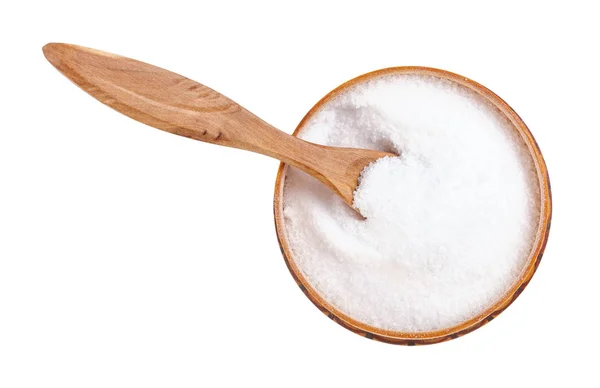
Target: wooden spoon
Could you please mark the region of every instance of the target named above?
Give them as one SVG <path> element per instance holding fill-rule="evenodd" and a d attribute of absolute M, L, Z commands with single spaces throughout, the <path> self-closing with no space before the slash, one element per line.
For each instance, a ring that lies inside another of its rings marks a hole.
<path fill-rule="evenodd" d="M 132 59 L 96 50 L 70 44 L 50 43 L 43 47 L 43 52 L 48 61 L 70 80 L 101 102 L 138 121 L 165 131 L 205 142 L 252 151 L 278 159 L 315 177 L 330 188 L 352 207 L 353 197 L 361 171 L 370 163 L 382 157 L 396 155 L 376 150 L 329 147 L 306 142 L 281 131 L 270 125 L 223 95 L 199 83 L 169 71 Z"/>

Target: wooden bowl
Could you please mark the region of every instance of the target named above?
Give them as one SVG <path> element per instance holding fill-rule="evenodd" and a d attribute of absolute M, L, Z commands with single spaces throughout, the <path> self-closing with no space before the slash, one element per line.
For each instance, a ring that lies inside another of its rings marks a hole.
<path fill-rule="evenodd" d="M 288 166 L 282 162 L 279 168 L 276 180 L 274 198 L 274 212 L 277 236 L 284 259 L 289 270 L 299 287 L 313 304 L 331 319 L 347 329 L 367 338 L 389 343 L 407 345 L 418 345 L 438 343 L 459 337 L 472 331 L 491 321 L 509 306 L 521 293 L 531 279 L 541 260 L 548 236 L 551 222 L 551 191 L 547 169 L 541 152 L 534 138 L 523 121 L 509 105 L 487 88 L 465 77 L 439 69 L 420 67 L 392 67 L 364 74 L 341 85 L 322 98 L 306 115 L 299 124 L 293 135 L 297 136 L 311 117 L 326 103 L 350 87 L 363 82 L 386 75 L 399 74 L 412 74 L 433 76 L 455 82 L 475 92 L 489 101 L 507 118 L 526 144 L 533 160 L 539 181 L 540 193 L 540 216 L 534 248 L 519 278 L 500 300 L 475 317 L 452 327 L 442 330 L 412 333 L 384 330 L 359 322 L 340 311 L 323 299 L 304 277 L 297 267 L 286 239 L 282 203 L 284 182 Z"/>

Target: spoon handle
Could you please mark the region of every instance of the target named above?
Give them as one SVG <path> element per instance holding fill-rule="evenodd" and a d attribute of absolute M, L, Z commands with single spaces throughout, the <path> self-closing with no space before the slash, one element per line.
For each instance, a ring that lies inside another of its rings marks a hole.
<path fill-rule="evenodd" d="M 136 120 L 162 130 L 201 141 L 255 152 L 275 158 L 299 168 L 314 175 L 316 166 L 311 162 L 317 158 L 327 157 L 324 147 L 303 141 L 281 131 L 270 125 L 225 96 L 199 83 L 167 70 L 129 58 L 70 44 L 50 43 L 43 48 L 46 58 L 64 75 L 99 101 Z"/>
<path fill-rule="evenodd" d="M 351 206 L 361 172 L 365 166 L 381 157 L 395 155 L 381 151 L 347 148 L 329 147 L 307 142 L 280 131 L 221 94 L 201 84 L 161 68 L 128 58 L 75 45 L 52 43 L 43 47 L 46 58 L 64 75 L 99 101 L 138 121 L 171 133 L 210 143 L 247 150 L 266 155 L 298 168 L 319 180 L 331 189 Z"/>

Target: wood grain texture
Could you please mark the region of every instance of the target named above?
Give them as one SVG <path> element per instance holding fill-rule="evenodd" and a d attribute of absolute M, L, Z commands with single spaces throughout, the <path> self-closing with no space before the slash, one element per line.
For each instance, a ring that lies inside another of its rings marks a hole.
<path fill-rule="evenodd" d="M 352 206 L 353 196 L 360 174 L 364 167 L 375 160 L 392 154 L 373 150 L 327 147 L 307 142 L 276 129 L 225 96 L 199 83 L 177 74 L 133 59 L 79 46 L 51 42 L 43 48 L 44 55 L 61 73 L 99 101 L 136 120 L 167 132 L 210 143 L 242 149 L 266 155 L 298 168 L 320 180 Z"/>
<path fill-rule="evenodd" d="M 446 71 L 432 68 L 411 66 L 387 68 L 362 75 L 339 86 L 320 100 L 304 117 L 294 132 L 294 136 L 299 134 L 307 122 L 322 106 L 354 85 L 383 76 L 397 74 L 413 74 L 430 76 L 452 81 L 480 95 L 496 108 L 512 125 L 514 131 L 518 133 L 529 151 L 538 177 L 540 192 L 540 215 L 536 237 L 529 258 L 518 279 L 501 299 L 492 304 L 480 314 L 455 326 L 442 330 L 423 332 L 404 332 L 384 330 L 360 322 L 339 310 L 322 297 L 310 284 L 296 265 L 293 254 L 286 239 L 282 200 L 287 166 L 281 163 L 276 180 L 274 198 L 274 215 L 278 241 L 286 264 L 294 279 L 302 291 L 315 306 L 332 320 L 347 329 L 367 338 L 388 343 L 412 346 L 439 343 L 460 337 L 490 322 L 508 307 L 522 292 L 530 281 L 540 263 L 549 235 L 552 212 L 552 198 L 549 177 L 544 159 L 537 143 L 524 122 L 510 106 L 494 93 L 480 84 L 465 77 Z"/>

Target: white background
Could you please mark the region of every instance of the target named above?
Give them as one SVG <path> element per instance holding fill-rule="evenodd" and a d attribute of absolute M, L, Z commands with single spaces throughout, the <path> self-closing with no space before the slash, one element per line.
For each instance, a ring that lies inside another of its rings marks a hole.
<path fill-rule="evenodd" d="M 345 2 L 163 1 L 76 1 L 2 2 L 0 14 L 0 387 L 109 387 L 334 386 L 503 386 L 546 385 L 598 387 L 599 255 L 597 247 L 600 218 L 598 176 L 599 107 L 598 44 L 600 29 L 592 2 L 455 2 Z M 358 336 L 331 322 L 305 298 L 287 271 L 277 245 L 272 216 L 272 195 L 278 162 L 262 156 L 193 141 L 144 126 L 105 107 L 67 81 L 42 57 L 41 46 L 50 41 L 75 43 L 129 56 L 178 72 L 222 92 L 277 127 L 290 133 L 313 104 L 336 85 L 365 72 L 389 66 L 418 65 L 437 67 L 465 75 L 493 89 L 521 115 L 537 139 L 548 163 L 554 198 L 554 214 L 549 243 L 538 272 L 523 295 L 494 322 L 462 338 L 438 345 L 410 348 L 374 342 Z"/>

